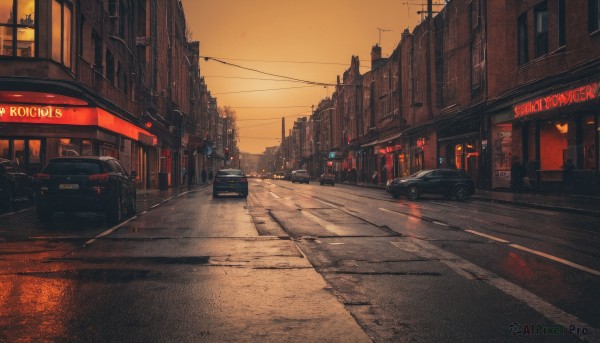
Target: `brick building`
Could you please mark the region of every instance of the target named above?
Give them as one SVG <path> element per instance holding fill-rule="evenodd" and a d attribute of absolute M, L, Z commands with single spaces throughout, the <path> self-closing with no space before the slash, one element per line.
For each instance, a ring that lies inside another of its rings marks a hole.
<path fill-rule="evenodd" d="M 129 171 L 138 171 L 141 187 L 157 187 L 162 174 L 167 185 L 179 185 L 182 163 L 188 163 L 183 154 L 188 144 L 198 144 L 199 138 L 208 133 L 204 125 L 210 118 L 209 103 L 211 99 L 198 68 L 199 43 L 188 41 L 183 10 L 179 0 L 141 1 L 58 1 L 21 0 L 0 2 L 0 157 L 16 160 L 32 173 L 38 171 L 50 158 L 67 155 L 110 155 L 119 158 Z"/>

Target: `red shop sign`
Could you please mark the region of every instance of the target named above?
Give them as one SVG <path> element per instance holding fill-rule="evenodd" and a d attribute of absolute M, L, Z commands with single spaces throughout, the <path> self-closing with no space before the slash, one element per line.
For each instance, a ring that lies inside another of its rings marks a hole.
<path fill-rule="evenodd" d="M 581 86 L 558 93 L 552 94 L 548 96 L 537 98 L 514 106 L 513 110 L 515 118 L 526 116 L 540 112 L 566 106 L 573 104 L 585 102 L 599 98 L 600 83 L 593 83 L 587 85 Z"/>

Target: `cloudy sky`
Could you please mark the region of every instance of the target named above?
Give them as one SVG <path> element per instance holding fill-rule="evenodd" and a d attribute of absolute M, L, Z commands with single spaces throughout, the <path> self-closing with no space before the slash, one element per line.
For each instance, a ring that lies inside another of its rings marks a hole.
<path fill-rule="evenodd" d="M 402 31 L 407 28 L 413 29 L 422 17 L 416 12 L 427 8 L 420 0 L 373 0 L 369 1 L 347 0 L 182 0 L 188 27 L 193 40 L 200 41 L 200 54 L 218 60 L 201 61 L 200 69 L 213 96 L 217 98 L 219 106 L 229 106 L 236 111 L 240 138 L 239 145 L 242 151 L 252 153 L 262 153 L 266 147 L 279 145 L 281 136 L 281 118 L 286 117 L 286 136 L 295 118 L 310 115 L 312 104 L 316 107 L 320 100 L 331 95 L 335 87 L 318 86 L 287 80 L 279 76 L 309 81 L 335 84 L 337 75 L 341 75 L 348 68 L 352 55 L 360 56 L 362 73 L 369 71 L 371 46 L 380 42 L 384 58 L 389 56 L 400 41 Z"/>

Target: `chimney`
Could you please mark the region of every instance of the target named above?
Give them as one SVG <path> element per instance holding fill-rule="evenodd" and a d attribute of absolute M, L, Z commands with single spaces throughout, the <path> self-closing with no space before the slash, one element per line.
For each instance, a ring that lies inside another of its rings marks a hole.
<path fill-rule="evenodd" d="M 281 141 L 283 143 L 285 140 L 285 117 L 282 117 L 282 132 L 281 130 L 282 134 Z"/>
<path fill-rule="evenodd" d="M 377 44 L 372 47 L 371 56 L 371 60 L 372 64 L 371 69 L 375 69 L 382 57 L 382 52 L 381 47 Z"/>

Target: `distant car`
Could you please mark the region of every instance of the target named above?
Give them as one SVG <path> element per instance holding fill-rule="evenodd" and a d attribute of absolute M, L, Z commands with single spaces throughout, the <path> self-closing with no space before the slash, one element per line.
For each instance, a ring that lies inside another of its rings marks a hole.
<path fill-rule="evenodd" d="M 291 181 L 292 177 L 292 173 L 294 173 L 290 170 L 291 171 L 285 171 L 283 174 L 283 179 L 286 180 Z"/>
<path fill-rule="evenodd" d="M 0 208 L 12 209 L 14 199 L 18 197 L 23 197 L 27 196 L 31 201 L 33 199 L 32 178 L 25 171 L 21 170 L 18 164 L 13 161 L 5 159 L 0 159 Z"/>
<path fill-rule="evenodd" d="M 299 169 L 301 170 L 296 170 L 292 172 L 291 181 L 293 183 L 299 182 L 300 183 L 305 183 L 309 184 L 310 180 L 310 178 L 307 170 L 305 170 Z"/>
<path fill-rule="evenodd" d="M 433 170 L 423 170 L 407 177 L 396 178 L 387 182 L 386 191 L 391 194 L 394 198 L 399 198 L 400 195 L 406 195 L 409 200 L 416 200 L 423 194 L 436 194 L 445 196 L 447 198 L 455 197 L 458 201 L 463 201 L 467 199 L 475 193 L 474 181 L 463 170 L 443 169 L 435 169 Z"/>
<path fill-rule="evenodd" d="M 41 172 L 35 176 L 35 200 L 38 219 L 45 221 L 52 220 L 54 212 L 85 212 L 106 213 L 108 222 L 114 225 L 122 220 L 124 212 L 130 216 L 136 215 L 136 190 L 135 179 L 138 174 L 134 171 L 129 175 L 120 162 L 116 158 L 105 156 L 80 156 L 76 157 L 62 157 L 51 159 Z"/>
<path fill-rule="evenodd" d="M 237 193 L 244 197 L 248 197 L 248 180 L 246 176 L 242 170 L 236 169 L 220 169 L 214 179 L 213 186 L 213 197 L 215 198 L 219 197 L 220 193 L 225 192 Z"/>
<path fill-rule="evenodd" d="M 324 173 L 320 176 L 320 185 L 329 184 L 331 184 L 331 186 L 334 186 L 335 182 L 335 175 L 331 173 L 326 173 L 328 172 Z"/>

